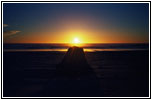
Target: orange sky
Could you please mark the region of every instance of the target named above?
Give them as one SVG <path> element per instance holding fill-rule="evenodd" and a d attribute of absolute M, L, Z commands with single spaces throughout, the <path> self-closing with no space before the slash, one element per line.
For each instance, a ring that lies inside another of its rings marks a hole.
<path fill-rule="evenodd" d="M 47 4 L 14 4 L 16 3 L 9 4 L 5 3 L 3 7 L 4 16 L 3 17 L 4 21 L 3 26 L 3 39 L 4 43 L 71 43 L 74 38 L 79 38 L 81 43 L 149 43 L 149 14 L 148 10 L 149 8 L 149 4 L 122 4 L 107 4 L 103 3 L 93 4 L 65 4 L 55 4 L 51 3 Z"/>
<path fill-rule="evenodd" d="M 75 31 L 57 32 L 57 34 L 49 34 L 52 32 L 40 33 L 32 33 L 21 35 L 16 36 L 16 38 L 12 37 L 3 41 L 6 43 L 69 43 L 73 42 L 74 37 L 75 38 L 78 38 L 80 41 L 80 43 L 148 43 L 147 37 L 144 38 L 140 36 L 127 34 L 120 35 L 121 33 L 120 31 L 120 33 L 112 31 L 106 31 L 102 30 L 102 31 L 95 32 L 87 31 Z M 34 35 L 37 34 L 39 35 Z M 99 33 L 101 34 L 98 34 Z M 112 34 L 114 35 L 111 35 Z M 17 38 L 18 37 L 20 38 Z"/>

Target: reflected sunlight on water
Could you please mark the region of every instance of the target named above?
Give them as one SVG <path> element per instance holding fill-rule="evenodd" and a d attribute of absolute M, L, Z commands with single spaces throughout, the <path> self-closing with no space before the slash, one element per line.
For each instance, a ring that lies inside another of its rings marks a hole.
<path fill-rule="evenodd" d="M 17 51 L 58 51 L 63 52 L 67 51 L 69 47 L 73 46 L 73 44 L 4 44 L 3 47 L 3 51 L 11 52 L 14 51 L 12 52 Z M 131 51 L 144 50 L 148 50 L 149 48 L 149 44 L 78 44 L 79 47 L 83 47 L 85 52 L 89 52 L 104 51 Z"/>
<path fill-rule="evenodd" d="M 69 50 L 67 49 L 5 49 L 2 51 L 7 52 L 18 52 L 22 51 L 20 52 L 25 51 L 50 51 L 61 52 L 65 52 Z M 89 49 L 84 48 L 84 51 L 87 52 L 92 52 L 105 51 L 135 51 L 144 50 L 148 50 L 146 49 L 91 49 L 93 48 Z"/>

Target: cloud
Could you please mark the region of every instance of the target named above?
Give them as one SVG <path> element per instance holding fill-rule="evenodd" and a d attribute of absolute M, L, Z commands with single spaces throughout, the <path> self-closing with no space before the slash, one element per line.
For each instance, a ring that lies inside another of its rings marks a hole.
<path fill-rule="evenodd" d="M 8 24 L 3 24 L 3 27 L 8 27 Z"/>
<path fill-rule="evenodd" d="M 20 32 L 22 31 L 14 30 L 12 31 L 4 31 L 3 34 L 4 32 L 3 36 L 6 37 L 10 36 L 15 35 Z"/>

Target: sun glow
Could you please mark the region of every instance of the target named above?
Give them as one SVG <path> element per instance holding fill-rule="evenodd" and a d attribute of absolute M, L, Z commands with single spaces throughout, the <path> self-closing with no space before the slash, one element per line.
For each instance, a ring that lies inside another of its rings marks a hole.
<path fill-rule="evenodd" d="M 82 44 L 80 40 L 80 38 L 76 37 L 74 37 L 71 44 L 73 46 L 81 46 Z"/>
<path fill-rule="evenodd" d="M 79 38 L 74 38 L 73 43 L 77 44 L 81 42 L 80 41 Z"/>

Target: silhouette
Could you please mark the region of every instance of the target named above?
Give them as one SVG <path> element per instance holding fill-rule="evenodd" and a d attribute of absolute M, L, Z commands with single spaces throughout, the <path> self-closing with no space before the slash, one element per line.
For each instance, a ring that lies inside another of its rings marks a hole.
<path fill-rule="evenodd" d="M 56 75 L 56 80 L 55 78 L 54 84 L 53 86 L 48 85 L 47 90 L 48 88 L 48 93 L 46 93 L 46 95 L 50 96 L 50 93 L 53 96 L 72 96 L 76 97 L 85 96 L 99 96 L 99 92 L 101 97 L 102 92 L 98 90 L 101 90 L 100 87 L 99 81 L 95 74 L 93 70 L 87 62 L 86 57 L 85 59 L 85 54 L 83 50 L 83 48 L 77 47 L 74 46 L 74 47 L 69 48 L 62 61 L 57 67 L 55 75 Z M 53 92 L 50 92 L 50 88 L 51 90 Z M 52 84 L 52 80 L 50 83 Z"/>
<path fill-rule="evenodd" d="M 91 78 L 89 77 L 95 77 L 95 74 L 87 62 L 83 49 L 78 47 L 72 47 L 70 48 L 69 48 L 64 58 L 61 63 L 57 66 L 57 73 L 59 74 L 56 74 L 60 77 L 77 78 L 75 79 L 82 77 L 89 78 L 87 77 Z"/>

